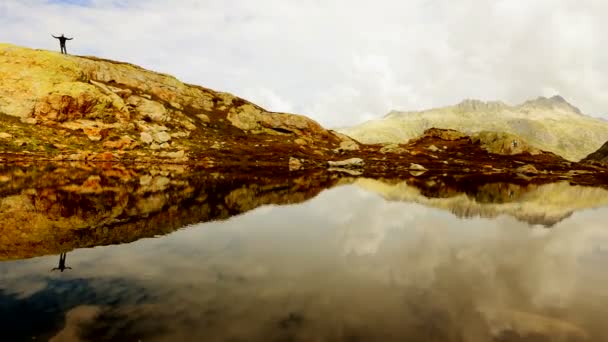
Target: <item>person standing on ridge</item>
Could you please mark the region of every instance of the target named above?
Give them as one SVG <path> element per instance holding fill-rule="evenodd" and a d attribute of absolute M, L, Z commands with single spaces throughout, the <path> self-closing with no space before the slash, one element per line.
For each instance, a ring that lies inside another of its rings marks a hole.
<path fill-rule="evenodd" d="M 64 34 L 60 35 L 62 36 L 57 37 L 53 35 L 51 36 L 59 40 L 60 44 L 61 52 L 63 54 L 67 54 L 66 43 L 67 40 L 71 40 L 74 38 L 68 38 L 64 36 Z"/>

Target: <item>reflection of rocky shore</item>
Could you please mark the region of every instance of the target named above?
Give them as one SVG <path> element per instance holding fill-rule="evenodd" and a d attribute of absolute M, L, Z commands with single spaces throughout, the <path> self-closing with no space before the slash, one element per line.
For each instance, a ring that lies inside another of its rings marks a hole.
<path fill-rule="evenodd" d="M 211 220 L 225 219 L 266 204 L 287 204 L 301 202 L 314 196 L 323 189 L 332 185 L 334 181 L 330 175 L 308 174 L 289 178 L 276 174 L 243 175 L 226 172 L 212 172 L 174 165 L 154 166 L 145 164 L 128 166 L 116 164 L 97 165 L 77 164 L 55 164 L 38 166 L 3 166 L 0 170 L 0 231 L 0 259 L 12 259 L 64 252 L 76 248 L 130 242 L 142 238 L 166 234 L 186 225 Z"/>
<path fill-rule="evenodd" d="M 495 217 L 499 215 L 510 215 L 528 223 L 551 226 L 569 216 L 574 211 L 608 204 L 608 189 L 574 186 L 566 182 L 539 184 L 519 179 L 517 183 L 487 175 L 452 176 L 428 174 L 395 180 L 344 177 L 340 174 L 321 171 L 293 173 L 272 173 L 262 170 L 245 175 L 224 170 L 199 169 L 182 165 L 57 163 L 34 165 L 5 165 L 0 167 L 0 259 L 17 259 L 49 254 L 58 254 L 77 248 L 132 242 L 142 238 L 163 235 L 190 224 L 228 218 L 264 205 L 300 203 L 314 197 L 322 190 L 338 184 L 355 184 L 367 190 L 378 193 L 389 200 L 415 202 L 424 205 L 448 210 L 460 217 Z"/>
<path fill-rule="evenodd" d="M 549 227 L 570 216 L 574 211 L 608 205 L 608 190 L 601 188 L 574 186 L 566 182 L 543 184 L 515 184 L 499 182 L 492 183 L 487 179 L 487 183 L 481 182 L 477 179 L 472 178 L 467 181 L 447 185 L 439 180 L 427 180 L 426 182 L 384 181 L 369 179 L 357 179 L 355 184 L 365 189 L 379 194 L 388 200 L 419 203 L 426 206 L 449 210 L 457 216 L 466 218 L 479 217 L 493 218 L 502 215 L 510 215 L 522 221 L 532 224 L 539 224 Z"/>

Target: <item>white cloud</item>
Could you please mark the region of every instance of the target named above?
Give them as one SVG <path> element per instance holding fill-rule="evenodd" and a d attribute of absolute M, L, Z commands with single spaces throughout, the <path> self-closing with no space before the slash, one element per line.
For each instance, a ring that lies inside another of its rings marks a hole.
<path fill-rule="evenodd" d="M 245 90 L 242 94 L 238 94 L 238 95 L 263 107 L 272 109 L 273 111 L 280 112 L 292 113 L 294 110 L 292 105 L 272 90 L 264 87 L 253 87 Z"/>
<path fill-rule="evenodd" d="M 173 74 L 182 80 L 247 97 L 274 111 L 291 110 L 308 115 L 325 125 L 342 126 L 385 115 L 390 109 L 409 110 L 452 104 L 464 98 L 499 99 L 513 103 L 555 91 L 589 114 L 608 116 L 608 40 L 604 34 L 608 29 L 602 13 L 608 13 L 608 3 L 601 0 L 540 0 L 532 2 L 521 0 L 466 0 L 460 1 L 436 0 L 379 0 L 374 2 L 358 0 L 260 0 L 255 2 L 243 0 L 171 0 L 89 1 L 87 6 L 52 3 L 42 0 L 4 0 L 0 5 L 1 40 L 36 48 L 57 49 L 57 42 L 50 37 L 51 33 L 76 36 L 67 49 L 76 54 L 93 54 L 134 63 L 156 70 Z"/>

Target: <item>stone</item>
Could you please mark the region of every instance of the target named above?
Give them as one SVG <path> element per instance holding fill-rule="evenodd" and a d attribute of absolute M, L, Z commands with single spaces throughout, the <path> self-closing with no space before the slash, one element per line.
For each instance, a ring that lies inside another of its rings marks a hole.
<path fill-rule="evenodd" d="M 152 122 L 164 122 L 169 120 L 168 112 L 164 105 L 158 102 L 151 100 L 146 99 L 138 96 L 132 95 L 127 100 L 130 105 L 135 106 L 136 110 L 141 116 L 149 118 Z"/>
<path fill-rule="evenodd" d="M 185 128 L 190 131 L 192 131 L 196 129 L 197 127 L 196 125 L 187 119 L 185 120 L 180 121 L 180 124 Z"/>
<path fill-rule="evenodd" d="M 38 123 L 38 120 L 36 118 L 28 117 L 26 118 L 21 118 L 20 120 L 22 123 L 31 124 L 33 125 Z"/>
<path fill-rule="evenodd" d="M 349 141 L 342 141 L 338 149 L 340 151 L 354 151 L 359 150 L 359 145 L 355 142 L 351 140 Z"/>
<path fill-rule="evenodd" d="M 94 158 L 97 160 L 110 161 L 114 159 L 114 154 L 113 156 L 112 152 L 107 151 L 99 154 Z"/>
<path fill-rule="evenodd" d="M 103 192 L 103 188 L 101 185 L 101 178 L 98 176 L 91 176 L 80 185 L 73 184 L 62 187 L 61 189 L 68 192 L 72 192 L 82 194 L 86 194 L 99 193 Z"/>
<path fill-rule="evenodd" d="M 158 176 L 153 179 L 151 186 L 151 191 L 157 192 L 158 191 L 162 191 L 166 189 L 167 185 L 171 184 L 170 183 L 170 179 L 166 177 L 162 176 Z"/>
<path fill-rule="evenodd" d="M 11 134 L 3 132 L 0 132 L 0 139 L 6 140 L 4 139 L 10 139 L 14 137 Z"/>
<path fill-rule="evenodd" d="M 433 152 L 441 151 L 440 150 L 440 149 L 434 145 L 431 145 L 427 147 L 427 149 Z"/>
<path fill-rule="evenodd" d="M 450 129 L 445 129 L 431 128 L 424 131 L 424 136 L 437 138 L 448 141 L 452 141 L 467 138 L 469 137 L 467 135 L 456 130 Z"/>
<path fill-rule="evenodd" d="M 117 140 L 108 140 L 104 141 L 103 146 L 104 148 L 111 149 L 121 149 L 119 150 L 130 148 L 134 141 L 133 139 L 126 135 L 123 136 Z"/>
<path fill-rule="evenodd" d="M 33 111 L 33 117 L 41 121 L 61 122 L 87 118 L 92 119 L 104 117 L 106 112 L 113 112 L 113 100 L 109 97 L 105 95 L 95 86 L 87 83 L 79 82 L 64 82 L 52 86 L 48 89 L 48 93 L 40 98 L 35 104 Z M 121 112 L 117 109 L 116 112 Z"/>
<path fill-rule="evenodd" d="M 208 124 L 210 123 L 210 119 L 207 115 L 200 113 L 202 114 L 197 114 L 196 117 L 198 117 L 203 123 Z"/>
<path fill-rule="evenodd" d="M 487 151 L 491 153 L 505 155 L 511 155 L 520 154 L 525 152 L 536 155 L 542 152 L 538 149 L 532 147 L 520 137 L 514 134 L 501 132 L 481 131 L 471 136 L 473 143 L 478 143 Z"/>
<path fill-rule="evenodd" d="M 171 135 L 165 131 L 161 131 L 159 132 L 155 132 L 153 135 L 154 141 L 155 141 L 160 144 L 163 143 L 167 142 L 171 140 Z"/>
<path fill-rule="evenodd" d="M 140 177 L 139 182 L 141 186 L 147 186 L 151 184 L 153 177 L 150 175 L 144 175 Z"/>
<path fill-rule="evenodd" d="M 364 167 L 365 163 L 363 159 L 359 158 L 352 158 L 348 159 L 339 161 L 328 161 L 328 165 L 329 167 L 338 168 L 359 168 Z"/>
<path fill-rule="evenodd" d="M 290 157 L 289 160 L 289 171 L 294 171 L 299 170 L 303 168 L 302 162 L 298 159 L 293 157 Z"/>
<path fill-rule="evenodd" d="M 227 116 L 228 121 L 237 128 L 254 133 L 264 133 L 277 135 L 284 134 L 297 134 L 303 136 L 326 136 L 330 134 L 325 130 L 316 122 L 304 116 L 295 114 L 277 113 L 267 112 L 260 108 L 250 103 L 246 103 L 240 106 L 231 108 Z"/>
<path fill-rule="evenodd" d="M 416 171 L 409 171 L 409 172 L 412 176 L 417 177 L 422 175 L 428 171 L 425 170 L 420 170 Z"/>
<path fill-rule="evenodd" d="M 161 148 L 159 144 L 155 142 L 154 142 L 150 145 L 150 149 L 155 150 L 160 150 Z"/>
<path fill-rule="evenodd" d="M 93 127 L 86 127 L 82 129 L 85 134 L 91 141 L 100 141 L 102 138 L 102 130 L 101 128 Z"/>
<path fill-rule="evenodd" d="M 517 168 L 516 171 L 517 173 L 528 174 L 536 174 L 540 172 L 532 165 L 528 164 L 527 164 Z"/>
<path fill-rule="evenodd" d="M 405 151 L 407 150 L 398 146 L 400 145 L 396 144 L 387 144 L 380 149 L 380 153 L 394 153 L 399 154 L 407 152 Z"/>
<path fill-rule="evenodd" d="M 168 152 L 166 155 L 167 157 L 175 159 L 181 159 L 185 157 L 185 151 L 183 150 L 178 150 L 180 151 L 172 152 Z"/>
<path fill-rule="evenodd" d="M 182 138 L 187 137 L 191 134 L 188 132 L 183 132 L 179 131 L 181 132 L 175 132 L 171 133 L 171 137 L 174 138 Z"/>
<path fill-rule="evenodd" d="M 140 135 L 140 140 L 146 144 L 151 144 L 154 140 L 154 139 L 150 133 L 146 132 L 141 132 Z"/>
<path fill-rule="evenodd" d="M 351 138 L 346 135 L 336 132 L 332 131 L 341 141 L 339 147 L 335 149 L 334 148 L 334 152 L 338 153 L 346 151 L 354 151 L 359 150 L 359 144 Z"/>
<path fill-rule="evenodd" d="M 422 171 L 426 171 L 428 169 L 423 166 L 419 164 L 414 163 L 410 163 L 409 169 L 412 170 Z"/>

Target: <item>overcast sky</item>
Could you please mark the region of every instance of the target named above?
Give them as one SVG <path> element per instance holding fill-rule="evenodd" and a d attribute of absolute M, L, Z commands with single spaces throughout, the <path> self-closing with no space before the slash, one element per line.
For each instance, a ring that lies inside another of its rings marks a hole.
<path fill-rule="evenodd" d="M 74 36 L 67 46 L 69 53 L 92 55 L 131 62 L 150 69 L 171 74 L 186 82 L 198 84 L 244 97 L 270 110 L 303 113 L 330 127 L 350 125 L 382 116 L 391 110 L 413 110 L 454 104 L 465 98 L 500 100 L 513 104 L 542 95 L 560 94 L 588 115 L 608 117 L 608 1 L 600 0 L 283 0 L 0 0 L 0 41 L 29 47 L 59 50 L 58 43 L 50 34 Z"/>

